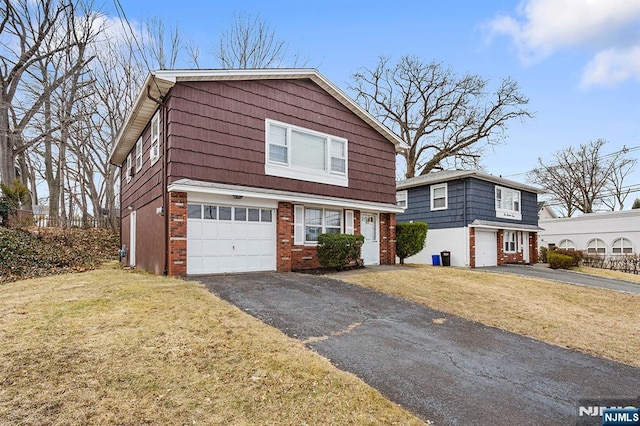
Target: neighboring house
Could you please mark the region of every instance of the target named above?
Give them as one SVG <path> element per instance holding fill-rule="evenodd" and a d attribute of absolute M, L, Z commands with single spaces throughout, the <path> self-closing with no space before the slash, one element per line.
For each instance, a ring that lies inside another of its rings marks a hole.
<path fill-rule="evenodd" d="M 539 202 L 538 205 L 538 216 L 539 220 L 556 218 L 558 217 L 554 210 L 544 202 Z"/>
<path fill-rule="evenodd" d="M 429 224 L 425 248 L 418 254 L 405 260 L 414 263 L 432 264 L 432 257 L 444 251 L 450 251 L 450 261 L 453 266 L 477 267 L 501 265 L 507 263 L 532 263 L 537 261 L 538 206 L 537 195 L 543 192 L 536 188 L 478 171 L 455 170 L 436 172 L 398 182 L 396 186 L 398 206 L 406 208 L 404 213 L 397 215 L 397 222 L 423 221 Z"/>
<path fill-rule="evenodd" d="M 539 220 L 540 226 L 545 229 L 539 233 L 539 247 L 556 247 L 564 249 L 585 251 L 590 254 L 596 254 L 608 257 L 612 255 L 626 255 L 640 252 L 640 209 L 631 210 L 591 213 L 574 217 Z"/>
<path fill-rule="evenodd" d="M 262 69 L 257 70 L 161 70 L 149 74 L 131 112 L 117 137 L 110 161 L 121 168 L 121 240 L 127 251 L 124 262 L 137 268 L 173 275 L 253 271 L 287 271 L 319 267 L 316 252 L 317 238 L 320 233 L 362 233 L 365 238 L 362 254 L 365 264 L 395 264 L 395 213 L 403 211 L 395 205 L 395 154 L 406 147 L 405 143 L 314 69 Z"/>

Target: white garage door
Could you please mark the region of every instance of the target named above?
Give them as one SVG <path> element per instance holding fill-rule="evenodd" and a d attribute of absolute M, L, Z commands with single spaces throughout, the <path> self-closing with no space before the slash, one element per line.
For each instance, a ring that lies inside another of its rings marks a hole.
<path fill-rule="evenodd" d="M 497 233 L 492 231 L 481 231 L 476 228 L 475 235 L 475 267 L 492 266 L 497 266 Z"/>
<path fill-rule="evenodd" d="M 275 210 L 262 208 L 224 206 L 220 205 L 190 204 L 188 206 L 187 233 L 187 274 L 194 274 L 260 271 L 270 271 L 276 269 L 276 241 Z"/>

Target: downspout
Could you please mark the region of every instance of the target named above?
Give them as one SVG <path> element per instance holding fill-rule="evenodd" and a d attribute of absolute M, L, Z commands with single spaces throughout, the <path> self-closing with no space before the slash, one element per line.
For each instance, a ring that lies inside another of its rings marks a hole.
<path fill-rule="evenodd" d="M 161 135 L 162 153 L 162 170 L 161 175 L 163 215 L 164 219 L 164 260 L 163 275 L 168 275 L 169 250 L 169 222 L 167 184 L 167 150 L 167 120 L 166 105 L 161 98 L 155 98 L 150 94 L 151 85 L 147 85 L 146 92 L 146 96 L 160 106 L 162 127 Z"/>

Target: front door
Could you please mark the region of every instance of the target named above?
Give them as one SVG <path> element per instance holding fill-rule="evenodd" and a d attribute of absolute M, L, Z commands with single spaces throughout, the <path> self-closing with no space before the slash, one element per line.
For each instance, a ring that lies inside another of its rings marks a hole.
<path fill-rule="evenodd" d="M 365 265 L 378 265 L 380 261 L 379 238 L 378 215 L 374 213 L 361 213 L 361 233 L 364 237 L 364 243 L 362 247 L 361 255 Z"/>

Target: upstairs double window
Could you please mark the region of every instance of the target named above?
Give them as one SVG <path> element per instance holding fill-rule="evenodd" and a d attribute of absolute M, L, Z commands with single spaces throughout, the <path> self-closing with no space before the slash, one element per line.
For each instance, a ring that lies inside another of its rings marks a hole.
<path fill-rule="evenodd" d="M 266 119 L 266 159 L 265 170 L 266 174 L 314 182 L 343 186 L 348 186 L 348 141 L 342 138 Z"/>
<path fill-rule="evenodd" d="M 496 217 L 520 220 L 522 219 L 521 210 L 521 193 L 517 190 L 496 186 L 495 189 L 495 201 Z"/>

